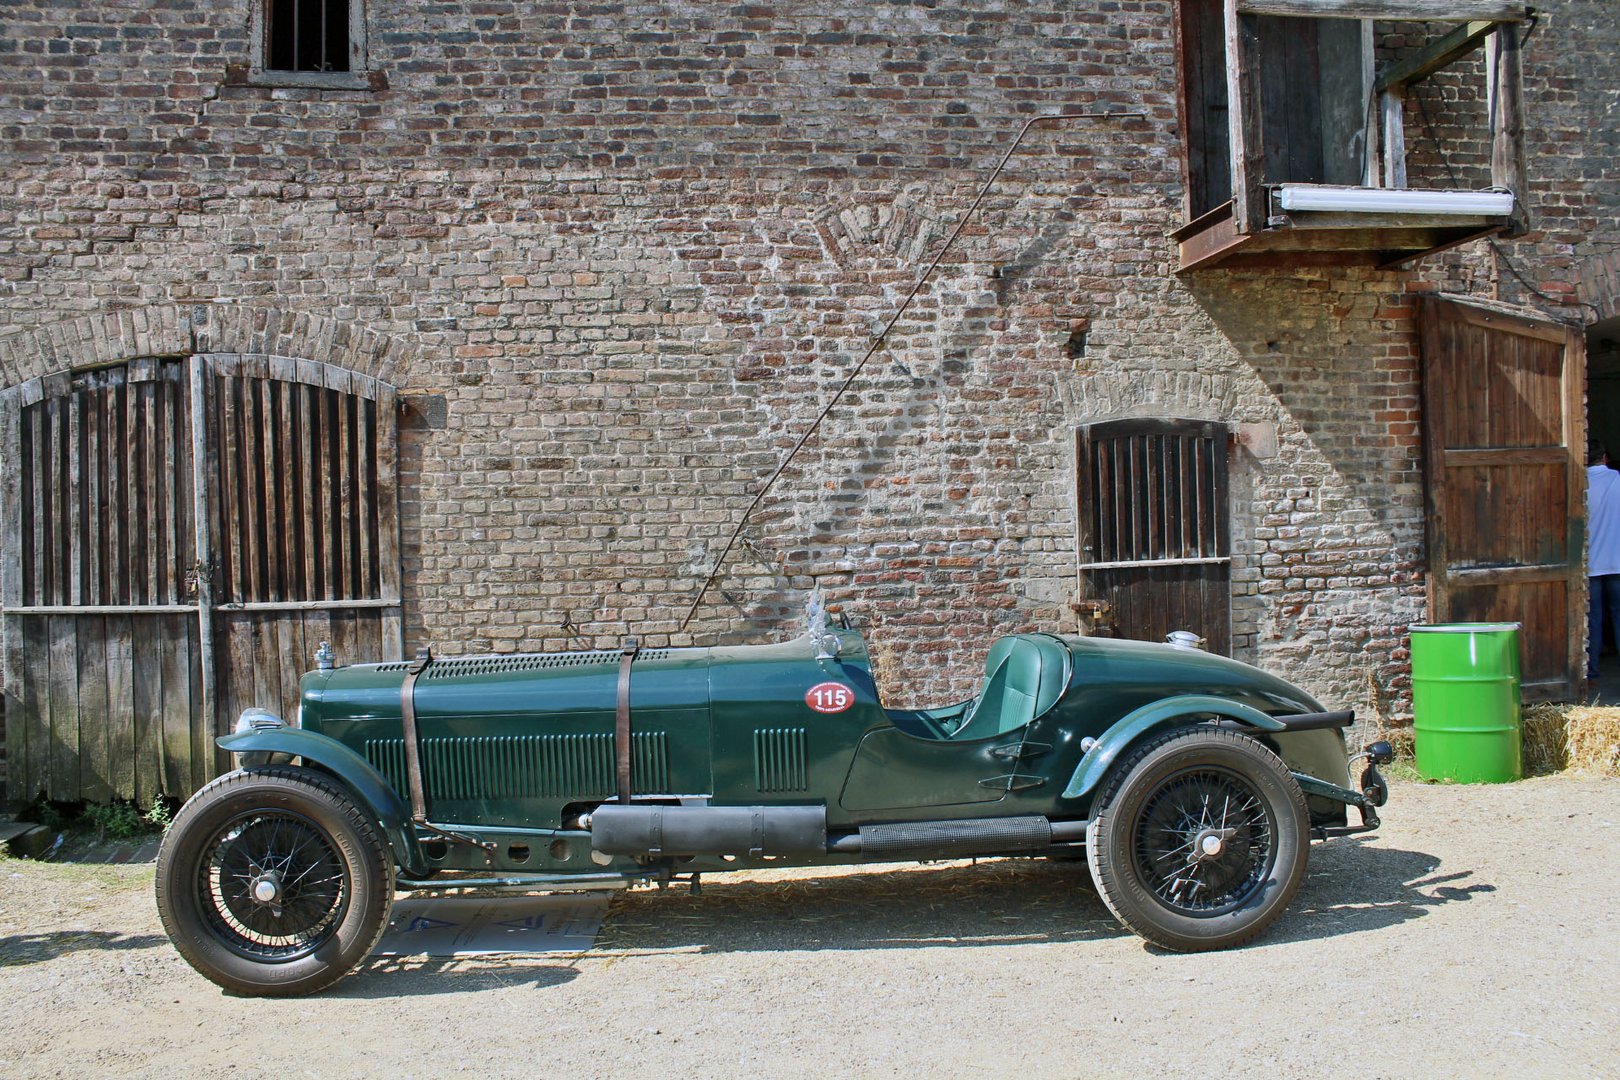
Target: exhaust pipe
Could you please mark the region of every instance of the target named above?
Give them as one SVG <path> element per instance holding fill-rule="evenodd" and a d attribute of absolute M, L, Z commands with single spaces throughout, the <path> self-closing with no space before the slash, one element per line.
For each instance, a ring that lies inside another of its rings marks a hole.
<path fill-rule="evenodd" d="M 828 837 L 827 850 L 832 853 L 876 855 L 925 855 L 945 852 L 954 855 L 993 854 L 1037 851 L 1052 845 L 1083 839 L 1088 824 L 1085 820 L 1053 822 L 1042 816 L 1017 817 L 905 823 L 864 826 L 857 832 L 836 835 Z"/>

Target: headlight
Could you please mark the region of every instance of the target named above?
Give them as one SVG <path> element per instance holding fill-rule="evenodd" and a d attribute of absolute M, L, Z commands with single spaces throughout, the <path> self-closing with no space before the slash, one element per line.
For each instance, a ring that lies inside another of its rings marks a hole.
<path fill-rule="evenodd" d="M 235 726 L 235 732 L 239 734 L 254 731 L 283 728 L 288 726 L 285 721 L 269 711 L 261 708 L 254 707 L 243 710 Z"/>

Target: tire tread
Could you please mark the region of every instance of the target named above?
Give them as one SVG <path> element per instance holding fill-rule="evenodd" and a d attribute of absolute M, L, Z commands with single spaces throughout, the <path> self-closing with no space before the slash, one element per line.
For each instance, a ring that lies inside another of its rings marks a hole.
<path fill-rule="evenodd" d="M 178 950 L 193 968 L 228 991 L 248 996 L 298 997 L 314 993 L 341 979 L 372 954 L 386 930 L 394 891 L 395 871 L 393 860 L 376 823 L 344 784 L 322 772 L 307 767 L 278 765 L 255 767 L 224 774 L 197 791 L 180 809 L 160 848 L 155 875 L 155 897 L 163 927 Z M 358 938 L 346 949 L 351 961 L 344 965 L 330 965 L 296 981 L 253 981 L 239 977 L 211 963 L 189 941 L 190 928 L 183 924 L 182 906 L 192 903 L 186 893 L 193 885 L 185 871 L 189 853 L 179 850 L 187 825 L 216 804 L 232 797 L 240 790 L 268 781 L 284 784 L 322 803 L 339 815 L 358 840 L 360 860 L 369 865 L 376 888 L 368 888 L 365 902 L 375 910 L 366 912 L 364 948 Z"/>
<path fill-rule="evenodd" d="M 1112 914 L 1129 930 L 1158 947 L 1177 952 L 1207 951 L 1243 946 L 1266 930 L 1292 899 L 1304 877 L 1308 851 L 1308 813 L 1304 795 L 1288 773 L 1287 767 L 1268 747 L 1245 733 L 1214 727 L 1181 726 L 1151 737 L 1129 752 L 1112 768 L 1099 792 L 1087 830 L 1086 857 L 1097 891 Z M 1168 932 L 1139 915 L 1130 904 L 1128 885 L 1118 877 L 1101 834 L 1107 817 L 1112 813 L 1122 790 L 1142 763 L 1167 746 L 1194 738 L 1248 755 L 1255 763 L 1272 771 L 1288 792 L 1295 821 L 1300 823 L 1299 856 L 1278 897 L 1268 902 L 1269 916 L 1258 920 L 1238 932 L 1200 941 Z"/>

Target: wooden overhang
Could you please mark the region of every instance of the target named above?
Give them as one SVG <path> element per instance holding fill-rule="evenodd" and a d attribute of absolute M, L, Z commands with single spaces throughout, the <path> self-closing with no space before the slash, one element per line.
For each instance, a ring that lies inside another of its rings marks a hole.
<path fill-rule="evenodd" d="M 1329 262 L 1393 266 L 1490 234 L 1518 235 L 1529 227 L 1520 197 L 1525 185 L 1519 37 L 1513 28 L 1529 16 L 1528 5 L 1497 0 L 1222 0 L 1231 198 L 1171 233 L 1179 248 L 1179 272 L 1222 266 L 1281 266 Z M 1260 33 L 1261 16 L 1301 17 L 1362 20 L 1364 84 L 1378 102 L 1365 119 L 1366 164 L 1360 185 L 1272 182 L 1265 176 L 1266 154 L 1262 123 Z M 1491 188 L 1487 192 L 1408 189 L 1402 109 L 1407 89 L 1481 46 L 1485 47 L 1491 154 Z M 1456 22 L 1454 30 L 1374 74 L 1371 68 L 1372 20 Z M 1185 122 L 1188 109 L 1184 85 L 1182 107 Z"/>

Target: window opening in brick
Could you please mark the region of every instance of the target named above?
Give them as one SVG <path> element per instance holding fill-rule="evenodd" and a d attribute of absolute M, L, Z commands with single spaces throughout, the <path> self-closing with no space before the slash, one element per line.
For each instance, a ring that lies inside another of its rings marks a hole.
<path fill-rule="evenodd" d="M 1187 224 L 1173 234 L 1180 245 L 1181 271 L 1208 269 L 1241 255 L 1251 264 L 1290 267 L 1306 252 L 1356 253 L 1356 260 L 1388 268 L 1491 232 L 1520 235 L 1529 226 L 1518 197 L 1525 187 L 1519 45 L 1529 8 L 1502 0 L 1382 0 L 1378 3 L 1307 4 L 1296 0 L 1175 0 L 1175 15 Z M 1406 128 L 1409 95 L 1434 144 L 1414 156 L 1409 177 Z M 1442 100 L 1447 119 L 1474 116 L 1440 140 L 1426 114 L 1425 95 Z M 1412 92 L 1430 77 L 1461 62 L 1443 84 Z M 1453 25 L 1444 35 L 1429 37 L 1430 22 Z M 1446 171 L 1438 176 L 1430 161 L 1437 152 Z M 1466 59 L 1483 46 L 1485 57 Z"/>
<path fill-rule="evenodd" d="M 1360 185 L 1364 176 L 1366 147 L 1363 135 L 1368 106 L 1361 23 L 1353 19 L 1264 17 L 1257 19 L 1264 182 Z M 1198 217 L 1232 198 L 1227 61 L 1222 0 L 1181 0 L 1182 80 L 1187 119 L 1186 132 L 1191 217 Z"/>
<path fill-rule="evenodd" d="M 350 0 L 267 0 L 266 70 L 301 72 L 346 72 L 350 70 Z"/>

